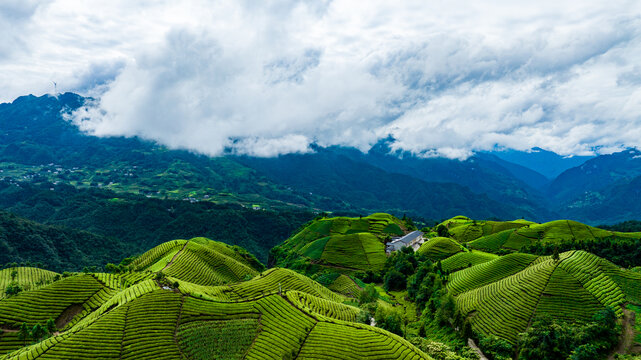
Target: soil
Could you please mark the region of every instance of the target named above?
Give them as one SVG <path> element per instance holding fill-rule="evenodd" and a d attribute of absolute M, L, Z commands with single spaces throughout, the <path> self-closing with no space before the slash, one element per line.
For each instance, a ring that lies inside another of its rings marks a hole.
<path fill-rule="evenodd" d="M 624 315 L 622 325 L 622 333 L 619 342 L 614 351 L 609 357 L 609 359 L 614 359 L 614 354 L 625 354 L 630 353 L 632 349 L 634 344 L 635 330 L 635 320 L 636 314 L 634 311 L 623 308 Z"/>
<path fill-rule="evenodd" d="M 170 261 L 160 272 L 164 271 L 165 270 L 171 266 L 179 255 L 180 255 L 187 246 L 189 242 L 186 242 L 182 248 L 174 255 Z"/>
<path fill-rule="evenodd" d="M 83 312 L 84 308 L 82 304 L 72 304 L 64 310 L 60 316 L 55 320 L 55 324 L 58 329 L 64 328 L 68 323 L 72 321 L 74 317 Z"/>
<path fill-rule="evenodd" d="M 478 356 L 480 360 L 489 360 L 476 345 L 473 339 L 469 338 L 468 339 L 468 345 Z"/>

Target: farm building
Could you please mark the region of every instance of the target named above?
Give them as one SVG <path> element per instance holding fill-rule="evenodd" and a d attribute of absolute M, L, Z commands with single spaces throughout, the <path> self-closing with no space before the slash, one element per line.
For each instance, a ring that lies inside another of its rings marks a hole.
<path fill-rule="evenodd" d="M 424 233 L 418 230 L 409 233 L 386 244 L 386 251 L 388 254 L 392 252 L 397 251 L 405 247 L 413 245 L 422 242 Z"/>

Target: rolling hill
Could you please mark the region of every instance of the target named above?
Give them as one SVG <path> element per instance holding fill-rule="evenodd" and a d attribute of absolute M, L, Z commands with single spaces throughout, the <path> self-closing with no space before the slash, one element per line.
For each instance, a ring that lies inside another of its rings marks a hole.
<path fill-rule="evenodd" d="M 385 248 L 385 241 L 393 236 L 400 236 L 404 234 L 406 229 L 404 222 L 388 214 L 376 213 L 366 217 L 354 218 L 345 217 L 317 218 L 280 245 L 272 249 L 270 253 L 270 263 L 280 266 L 293 268 L 310 267 L 310 272 L 315 273 L 318 268 L 332 268 L 341 271 L 380 271 L 385 263 L 386 259 Z"/>
<path fill-rule="evenodd" d="M 515 251 L 523 249 L 529 246 L 536 245 L 546 246 L 547 245 L 559 245 L 573 242 L 578 244 L 597 243 L 615 239 L 623 241 L 641 239 L 641 233 L 627 233 L 610 231 L 597 228 L 574 221 L 570 220 L 556 220 L 554 221 L 541 224 L 530 224 L 516 228 L 496 232 L 469 242 L 471 248 L 493 252 L 501 250 L 501 249 Z"/>
<path fill-rule="evenodd" d="M 534 223 L 526 220 L 504 221 L 497 221 L 473 220 L 465 216 L 457 216 L 444 221 L 437 225 L 437 230 L 439 226 L 444 226 L 451 237 L 462 243 L 470 242 L 481 237 L 497 233 L 508 229 L 512 229 L 524 227 Z"/>
<path fill-rule="evenodd" d="M 449 257 L 453 255 L 467 250 L 459 244 L 456 240 L 450 238 L 444 237 L 432 237 L 427 241 L 423 243 L 417 251 L 418 254 L 424 255 L 430 259 L 434 261 L 441 260 Z"/>
<path fill-rule="evenodd" d="M 0 338 L 0 351 L 6 354 L 2 359 L 173 359 L 177 358 L 198 359 L 220 358 L 233 359 L 287 359 L 291 358 L 328 359 L 339 358 L 370 359 L 431 359 L 403 338 L 381 329 L 355 322 L 360 309 L 343 303 L 346 298 L 291 270 L 276 268 L 261 272 L 260 265 L 240 249 L 202 238 L 190 240 L 177 240 L 159 245 L 134 260 L 126 271 L 112 274 L 100 273 L 70 274 L 52 279 L 52 283 L 0 300 L 0 324 L 5 332 Z M 37 339 L 21 339 L 19 329 L 21 322 L 30 327 L 54 319 L 55 329 Z"/>
<path fill-rule="evenodd" d="M 560 320 L 587 321 L 599 310 L 608 307 L 613 308 L 618 316 L 623 316 L 622 306 L 627 302 L 641 303 L 641 274 L 620 269 L 608 261 L 583 251 L 571 251 L 560 254 L 560 259 L 556 261 L 550 257 L 541 257 L 525 254 L 511 254 L 459 271 L 452 274 L 448 287 L 455 295 L 458 308 L 470 321 L 473 329 L 481 333 L 496 335 L 516 344 L 518 334 L 526 330 L 535 316 L 549 316 Z"/>

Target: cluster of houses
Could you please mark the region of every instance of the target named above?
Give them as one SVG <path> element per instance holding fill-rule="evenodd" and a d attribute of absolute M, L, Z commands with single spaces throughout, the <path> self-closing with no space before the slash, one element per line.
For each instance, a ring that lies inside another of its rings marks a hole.
<path fill-rule="evenodd" d="M 416 251 L 424 241 L 423 232 L 417 230 L 409 233 L 401 237 L 391 239 L 393 240 L 386 244 L 386 253 L 389 254 L 395 251 L 401 250 L 402 248 L 410 246 Z"/>

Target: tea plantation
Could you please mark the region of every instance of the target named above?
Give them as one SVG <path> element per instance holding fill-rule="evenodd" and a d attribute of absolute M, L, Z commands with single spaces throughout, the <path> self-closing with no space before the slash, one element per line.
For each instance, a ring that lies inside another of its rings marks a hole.
<path fill-rule="evenodd" d="M 357 218 L 341 217 L 320 217 L 309 223 L 297 233 L 278 246 L 272 249 L 269 260 L 276 265 L 301 270 L 309 267 L 311 272 L 315 272 L 321 268 L 336 269 L 346 273 L 365 270 L 380 271 L 386 262 L 385 245 L 392 237 L 400 237 L 408 231 L 408 224 L 388 214 L 376 213 L 369 216 Z"/>
<path fill-rule="evenodd" d="M 347 298 L 292 270 L 276 268 L 265 271 L 243 252 L 223 244 L 200 238 L 189 240 L 176 240 L 155 247 L 114 273 L 66 273 L 62 276 L 37 269 L 21 268 L 13 279 L 21 284 L 34 283 L 32 287 L 0 300 L 0 324 L 4 332 L 0 338 L 0 347 L 5 359 L 238 359 L 281 359 L 286 358 L 319 359 L 341 358 L 350 359 L 430 359 L 427 355 L 403 338 L 378 328 L 355 322 L 361 309 L 345 303 Z M 37 338 L 33 331 L 26 337 L 20 329 L 23 323 L 30 329 L 39 324 L 45 324 L 51 318 L 55 328 Z"/>
<path fill-rule="evenodd" d="M 426 240 L 415 253 L 410 247 L 386 255 L 384 243 L 413 229 L 410 222 L 382 213 L 360 218 L 318 217 L 272 251 L 272 261 L 282 266 L 267 269 L 244 249 L 203 238 L 165 242 L 140 255 L 107 267 L 110 272 L 56 273 L 41 269 L 22 267 L 0 270 L 0 283 L 6 288 L 0 302 L 0 359 L 444 359 L 469 360 L 478 358 L 467 345 L 468 338 L 474 339 L 490 358 L 534 359 L 525 344 L 536 343 L 538 334 L 551 334 L 541 326 L 557 330 L 545 341 L 560 341 L 560 331 L 572 331 L 573 346 L 558 358 L 587 359 L 573 355 L 592 337 L 603 338 L 589 354 L 595 359 L 629 353 L 641 347 L 634 339 L 641 338 L 631 310 L 641 306 L 641 273 L 625 268 L 581 248 L 545 255 L 516 251 L 534 243 L 562 244 L 569 234 L 578 242 L 597 242 L 612 236 L 633 240 L 637 233 L 614 233 L 565 220 L 548 223 L 477 221 L 459 216 L 424 230 Z M 597 330 L 608 328 L 608 339 Z M 615 349 L 618 334 L 623 334 L 621 342 Z M 607 326 L 607 313 L 613 317 Z"/>

